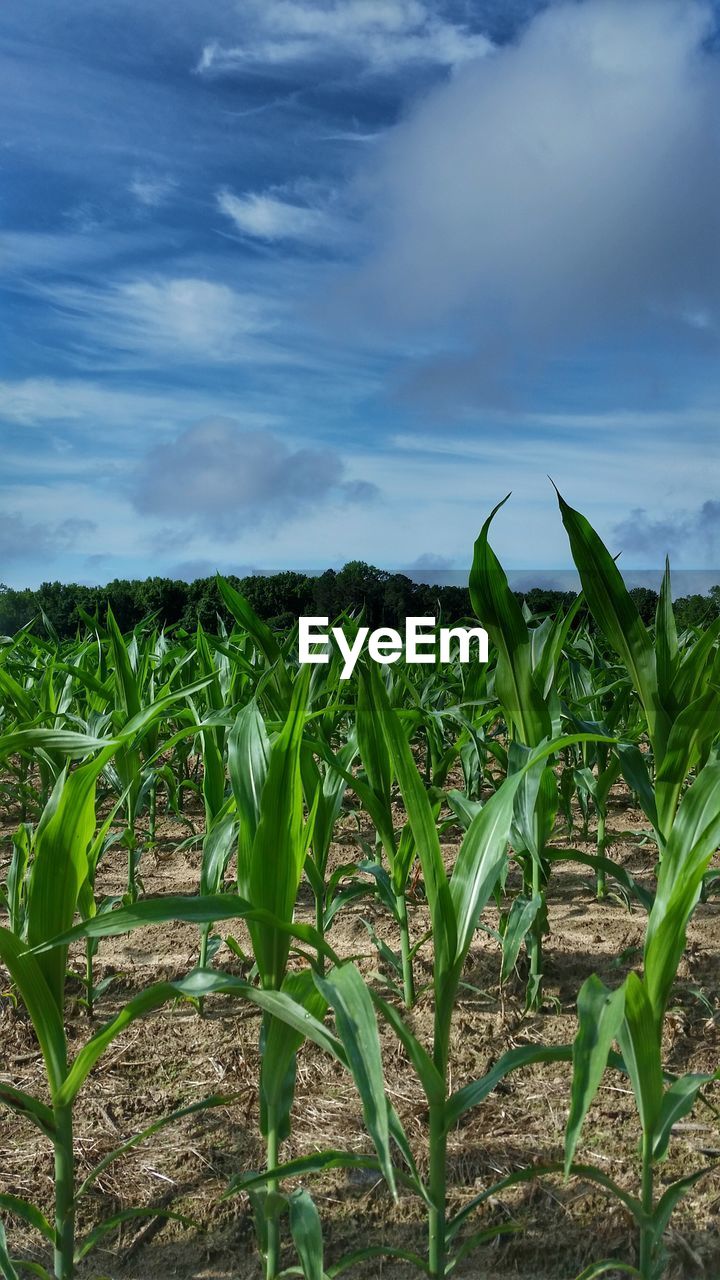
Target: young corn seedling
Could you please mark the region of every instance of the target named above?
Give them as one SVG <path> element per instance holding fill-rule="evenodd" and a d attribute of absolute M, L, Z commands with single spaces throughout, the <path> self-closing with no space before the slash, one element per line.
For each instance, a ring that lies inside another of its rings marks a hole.
<path fill-rule="evenodd" d="M 662 1238 L 673 1211 L 682 1197 L 704 1173 L 704 1169 L 669 1184 L 658 1197 L 655 1190 L 657 1165 L 666 1157 L 674 1125 L 691 1110 L 701 1089 L 720 1074 L 687 1074 L 668 1081 L 663 1068 L 662 1043 L 664 1020 L 671 990 L 685 947 L 687 927 L 700 894 L 704 874 L 720 840 L 720 763 L 706 764 L 681 801 L 667 838 L 658 877 L 657 892 L 647 924 L 642 977 L 631 971 L 623 985 L 612 992 L 594 975 L 585 982 L 578 998 L 578 1031 L 574 1046 L 572 1099 L 566 1134 L 566 1169 L 570 1167 L 588 1109 L 600 1084 L 613 1042 L 617 1042 L 632 1086 L 642 1131 L 640 1197 L 621 1196 L 633 1214 L 639 1229 L 638 1267 L 629 1271 L 643 1280 L 658 1280 L 664 1273 Z M 617 1269 L 616 1260 L 600 1262 L 593 1275 Z"/>
<path fill-rule="evenodd" d="M 325 1000 L 313 984 L 311 970 L 289 971 L 290 933 L 315 813 L 305 828 L 301 760 L 309 677 L 308 667 L 295 680 L 287 719 L 275 741 L 271 744 L 256 702 L 252 700 L 238 715 L 230 739 L 229 766 L 240 826 L 238 850 L 238 891 L 254 911 L 264 912 L 284 928 L 249 917 L 248 924 L 262 990 L 283 993 L 316 1017 L 323 1017 Z M 296 1056 L 304 1038 L 286 1024 L 266 1014 L 261 1035 L 262 1068 L 260 1083 L 261 1130 L 265 1140 L 268 1169 L 277 1167 L 280 1147 L 290 1132 L 290 1110 L 294 1094 Z M 259 1245 L 264 1256 L 266 1280 L 276 1280 L 280 1267 L 280 1235 L 279 1210 L 284 1206 L 276 1180 L 270 1180 L 265 1194 L 255 1198 Z"/>
<path fill-rule="evenodd" d="M 560 705 L 557 687 L 557 674 L 566 638 L 580 602 L 579 598 L 565 616 L 530 629 L 502 568 L 488 543 L 489 526 L 503 502 L 494 509 L 477 538 L 470 578 L 470 596 L 477 615 L 488 632 L 496 650 L 495 691 L 501 706 L 509 738 L 508 766 L 512 773 L 523 767 L 533 749 L 560 733 Z M 523 902 L 515 917 L 524 923 L 529 961 L 527 1003 L 532 1009 L 540 1004 L 543 972 L 542 941 L 546 923 L 545 888 L 550 870 L 545 850 L 552 833 L 559 804 L 558 788 L 552 768 L 545 761 L 524 772 L 516 805 L 513 841 L 516 855 L 523 868 Z"/>
<path fill-rule="evenodd" d="M 720 618 L 683 652 L 679 649 L 671 596 L 670 572 L 667 564 L 657 610 L 655 645 L 611 555 L 583 515 L 569 507 L 558 492 L 561 513 L 589 608 L 599 628 L 626 668 L 643 709 L 655 768 L 655 786 L 651 782 L 645 756 L 633 745 L 619 750 L 623 771 L 656 833 L 661 856 L 670 834 L 681 793 L 690 772 L 707 761 L 720 716 L 720 651 L 717 647 Z"/>
<path fill-rule="evenodd" d="M 88 876 L 88 855 L 95 829 L 95 787 L 97 777 L 117 746 L 106 747 L 94 760 L 60 776 L 44 810 L 32 843 L 32 867 L 27 891 L 22 934 L 0 925 L 0 956 L 33 1025 L 43 1057 L 50 1104 L 8 1084 L 0 1084 L 0 1101 L 15 1113 L 34 1124 L 55 1149 L 55 1212 L 52 1224 L 36 1205 L 16 1195 L 0 1194 L 0 1209 L 13 1213 L 38 1232 L 52 1248 L 54 1280 L 71 1280 L 76 1260 L 90 1249 L 119 1219 L 96 1230 L 78 1244 L 75 1237 L 75 1215 L 79 1192 L 76 1186 L 73 1141 L 73 1109 L 79 1091 L 92 1065 L 119 1030 L 141 1012 L 130 1002 L 112 1030 L 102 1029 L 70 1063 L 63 1019 L 67 945 L 37 955 L 32 951 L 68 929 L 81 900 Z M 20 1265 L 13 1264 L 4 1240 L 0 1240 L 0 1270 L 6 1280 L 17 1280 Z M 36 1275 L 50 1275 L 40 1263 L 31 1265 Z"/>
<path fill-rule="evenodd" d="M 503 871 L 513 820 L 514 809 L 524 777 L 540 761 L 563 746 L 583 739 L 582 734 L 539 746 L 517 772 L 506 779 L 471 821 L 450 877 L 446 874 L 432 804 L 420 777 L 399 716 L 391 707 L 380 675 L 370 668 L 373 703 L 393 771 L 401 791 L 423 873 L 431 918 L 434 947 L 433 976 L 434 1024 L 432 1049 L 429 1054 L 394 1007 L 373 992 L 372 1001 L 397 1035 L 418 1076 L 427 1099 L 429 1115 L 428 1178 L 422 1181 L 412 1160 L 405 1178 L 428 1207 L 428 1246 L 426 1259 L 412 1257 L 433 1280 L 443 1278 L 468 1249 L 497 1233 L 497 1228 L 484 1229 L 463 1243 L 453 1260 L 452 1250 L 469 1214 L 466 1210 L 452 1220 L 447 1215 L 447 1141 L 449 1131 L 469 1108 L 480 1102 L 506 1073 L 530 1062 L 568 1060 L 568 1047 L 539 1048 L 535 1045 L 509 1052 L 487 1076 L 452 1094 L 449 1083 L 451 1026 L 465 961 L 481 915 Z M 367 989 L 352 964 L 344 964 L 316 982 L 336 1011 L 337 1028 L 366 1108 L 369 1104 L 362 1048 L 370 1042 L 357 1031 L 363 1023 L 360 1008 Z M 392 1135 L 403 1154 L 409 1150 L 407 1139 L 395 1124 Z M 494 1192 L 490 1188 L 473 1203 L 480 1205 Z M 527 1180 L 533 1172 L 521 1171 L 516 1180 Z"/>

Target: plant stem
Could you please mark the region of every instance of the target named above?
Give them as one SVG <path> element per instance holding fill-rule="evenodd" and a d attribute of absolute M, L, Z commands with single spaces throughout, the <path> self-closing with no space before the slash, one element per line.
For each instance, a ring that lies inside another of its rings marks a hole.
<path fill-rule="evenodd" d="M 72 1280 L 74 1268 L 74 1248 L 75 1226 L 73 1133 L 72 1107 L 55 1108 L 56 1131 L 54 1140 L 55 1160 L 55 1228 L 54 1273 L 56 1280 Z"/>
<path fill-rule="evenodd" d="M 445 1273 L 446 1259 L 446 1184 L 447 1136 L 445 1120 L 445 1103 L 430 1107 L 429 1160 L 429 1178 L 428 1189 L 432 1205 L 429 1214 L 428 1255 L 429 1273 L 433 1280 L 441 1280 Z"/>
<path fill-rule="evenodd" d="M 157 801 L 157 785 L 155 782 L 150 790 L 149 805 L 149 825 L 148 838 L 150 846 L 154 846 L 156 839 L 156 823 Z"/>
<path fill-rule="evenodd" d="M 94 990 L 93 953 L 93 940 L 89 938 L 86 941 L 86 973 L 85 977 L 86 993 L 86 1004 L 88 1016 L 92 1021 L 94 1015 L 94 998 L 93 994 Z"/>
<path fill-rule="evenodd" d="M 428 1216 L 428 1263 L 431 1280 L 440 1280 L 445 1274 L 447 1255 L 446 1221 L 447 1171 L 447 1137 L 446 1114 L 448 1086 L 448 1063 L 453 1010 L 457 991 L 457 981 L 449 983 L 438 976 L 436 969 L 433 1047 L 433 1060 L 444 1082 L 443 1099 L 429 1104 L 429 1162 L 428 1191 L 432 1204 Z"/>
<path fill-rule="evenodd" d="M 604 858 L 606 841 L 606 819 L 604 811 L 598 812 L 597 835 L 597 841 L 596 845 L 598 857 Z M 604 867 L 598 867 L 596 886 L 598 899 L 603 899 L 606 895 L 606 879 Z"/>
<path fill-rule="evenodd" d="M 131 841 L 128 850 L 128 867 L 127 890 L 129 901 L 134 904 L 137 900 L 137 890 L 135 860 L 134 835 L 130 831 Z"/>
<path fill-rule="evenodd" d="M 404 894 L 397 894 L 395 900 L 400 932 L 403 982 L 404 1004 L 410 1010 L 415 1002 L 415 989 L 407 908 L 407 904 Z"/>
<path fill-rule="evenodd" d="M 275 1280 L 278 1271 L 280 1256 L 279 1224 L 276 1210 L 271 1210 L 270 1214 L 266 1220 L 267 1232 L 266 1273 L 266 1280 Z M 267 1122 L 266 1155 L 268 1169 L 276 1168 L 278 1162 L 278 1146 L 277 1123 L 274 1106 L 268 1103 L 267 1110 Z M 270 1180 L 267 1184 L 267 1191 L 269 1196 L 274 1196 L 278 1189 L 277 1180 Z"/>
<path fill-rule="evenodd" d="M 527 946 L 530 968 L 527 992 L 527 1009 L 536 1009 L 540 1006 L 543 971 L 543 959 L 542 938 L 544 911 L 542 907 L 536 914 L 527 937 Z M 543 894 L 541 870 L 538 858 L 531 857 L 531 892 L 533 896 Z"/>
<path fill-rule="evenodd" d="M 315 909 L 316 929 L 319 936 L 324 941 L 325 935 L 324 912 L 324 895 L 315 893 Z M 325 955 L 318 949 L 317 962 L 318 972 L 321 977 L 325 975 Z"/>
<path fill-rule="evenodd" d="M 642 1205 L 644 1213 L 648 1216 L 652 1215 L 654 1203 L 654 1170 L 650 1139 L 648 1134 L 644 1134 L 642 1152 Z M 652 1226 L 643 1225 L 640 1231 L 639 1270 L 644 1280 L 653 1280 L 654 1273 L 653 1269 L 655 1248 L 655 1238 Z"/>

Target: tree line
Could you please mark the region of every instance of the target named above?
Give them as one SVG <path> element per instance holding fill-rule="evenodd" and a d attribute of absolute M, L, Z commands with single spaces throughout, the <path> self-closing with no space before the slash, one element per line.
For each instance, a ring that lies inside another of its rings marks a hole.
<path fill-rule="evenodd" d="M 433 616 L 449 623 L 473 615 L 467 587 L 418 583 L 405 574 L 385 571 L 361 561 L 351 561 L 338 571 L 330 569 L 316 575 L 292 571 L 227 578 L 247 599 L 258 615 L 279 629 L 292 625 L 299 616 L 326 616 L 332 620 L 344 612 L 364 611 L 365 621 L 373 628 L 382 626 L 403 627 L 407 616 Z M 61 639 L 70 638 L 92 618 L 102 618 L 109 605 L 123 631 L 127 631 L 152 615 L 160 625 L 194 630 L 199 620 L 208 631 L 216 629 L 219 616 L 229 627 L 231 623 L 213 576 L 189 582 L 156 576 L 143 579 L 116 579 L 102 587 L 48 581 L 36 589 L 15 589 L 0 585 L 0 635 L 10 636 L 34 621 L 40 627 L 49 625 Z M 678 626 L 704 625 L 720 616 L 720 585 L 705 595 L 695 593 L 674 601 Z M 537 587 L 515 594 L 537 615 L 569 607 L 575 593 Z M 631 591 L 644 622 L 653 622 L 658 593 L 640 586 Z"/>

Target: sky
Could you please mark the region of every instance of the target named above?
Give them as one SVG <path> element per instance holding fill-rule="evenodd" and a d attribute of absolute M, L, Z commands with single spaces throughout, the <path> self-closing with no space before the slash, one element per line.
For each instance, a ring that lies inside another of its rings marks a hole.
<path fill-rule="evenodd" d="M 549 477 L 593 523 L 626 568 L 655 569 L 668 552 L 677 568 L 713 570 L 720 565 L 720 6 L 699 0 L 176 0 L 4 0 L 0 19 L 0 582 L 19 587 L 56 579 L 92 583 L 123 577 L 339 566 L 351 559 L 426 573 L 464 569 L 485 516 L 512 489 L 493 529 L 493 546 L 507 568 L 551 571 L 569 567 L 571 558 Z"/>

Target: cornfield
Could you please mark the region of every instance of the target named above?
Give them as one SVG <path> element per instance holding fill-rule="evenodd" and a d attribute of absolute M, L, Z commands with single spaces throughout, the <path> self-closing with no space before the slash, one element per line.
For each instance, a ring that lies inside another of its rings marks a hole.
<path fill-rule="evenodd" d="M 235 626 L 192 633 L 147 622 L 124 635 L 109 611 L 68 642 L 37 626 L 0 641 L 1 971 L 2 976 L 0 1274 L 4 1277 L 262 1277 L 509 1277 L 710 1277 L 720 1274 L 720 1248 L 712 1226 L 720 1196 L 717 888 L 720 884 L 720 623 L 678 631 L 667 567 L 654 627 L 645 627 L 612 557 L 588 522 L 560 498 L 560 511 L 583 589 L 565 615 L 536 617 L 518 602 L 490 545 L 492 512 L 476 543 L 469 585 L 474 612 L 490 638 L 490 662 L 379 665 L 363 657 L 345 680 L 339 653 L 324 665 L 299 665 L 297 628 L 274 632 L 227 581 L 218 584 Z M 363 619 L 346 615 L 337 621 L 351 637 Z"/>

